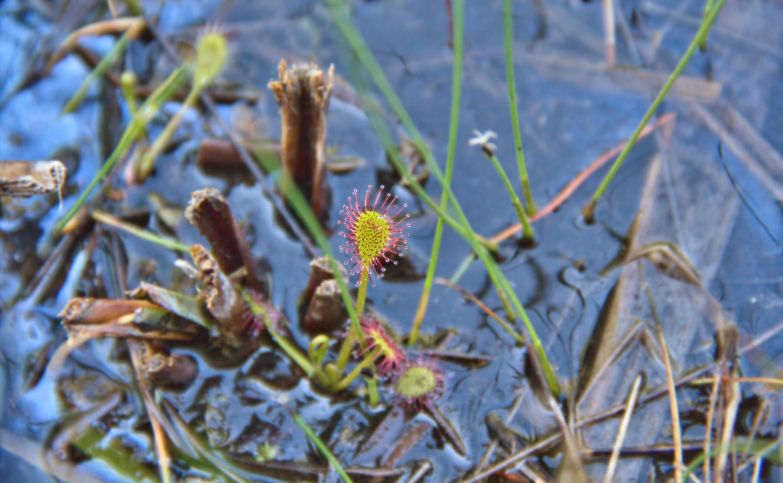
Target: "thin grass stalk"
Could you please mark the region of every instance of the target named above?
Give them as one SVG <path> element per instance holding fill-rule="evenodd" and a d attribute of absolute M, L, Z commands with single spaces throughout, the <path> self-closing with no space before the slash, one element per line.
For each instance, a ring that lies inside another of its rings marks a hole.
<path fill-rule="evenodd" d="M 102 77 L 111 67 L 124 52 L 130 40 L 134 39 L 137 35 L 139 29 L 129 28 L 120 38 L 117 42 L 99 62 L 84 80 L 76 91 L 63 108 L 62 113 L 70 113 L 77 109 L 81 103 L 89 86 L 98 78 Z"/>
<path fill-rule="evenodd" d="M 463 50 L 463 24 L 464 0 L 455 0 L 453 7 L 453 64 L 451 110 L 448 147 L 444 176 L 445 185 L 449 186 L 452 178 L 459 119 L 459 111 L 461 91 L 461 77 Z M 440 249 L 444 225 L 444 220 L 439 216 L 436 224 L 428 268 L 426 273 L 425 280 L 415 315 L 408 342 L 409 345 L 416 345 L 421 325 L 426 312 Z M 443 188 L 441 196 L 440 208 L 445 212 L 449 201 Z"/>
<path fill-rule="evenodd" d="M 614 66 L 616 57 L 616 41 L 614 8 L 612 0 L 602 0 L 602 11 L 604 35 L 605 58 L 607 66 Z"/>
<path fill-rule="evenodd" d="M 709 14 L 712 9 L 713 5 L 713 0 L 706 0 L 704 9 L 703 13 L 703 17 L 705 17 Z M 705 35 L 701 40 L 699 46 L 702 50 L 706 50 L 708 38 L 708 35 Z"/>
<path fill-rule="evenodd" d="M 424 153 L 426 163 L 443 187 L 460 219 L 460 224 L 452 219 L 429 197 L 421 186 L 407 170 L 394 146 L 391 135 L 376 109 L 372 109 L 373 102 L 360 90 L 360 100 L 371 124 L 390 157 L 391 162 L 400 175 L 406 179 L 414 192 L 455 230 L 467 240 L 484 264 L 500 298 L 510 315 L 515 313 L 513 308 L 521 315 L 539 357 L 549 385 L 555 397 L 559 397 L 559 388 L 552 367 L 532 324 L 523 307 L 501 270 L 487 252 L 485 246 L 479 242 L 477 234 L 471 229 L 468 221 L 457 200 L 432 156 L 389 83 L 360 34 L 345 16 L 341 0 L 326 0 L 337 25 L 361 62 L 369 72 L 403 124 L 414 137 L 414 141 Z M 524 339 L 514 331 L 512 335 L 519 344 L 523 343 Z M 509 311 L 509 298 L 513 306 Z"/>
<path fill-rule="evenodd" d="M 614 473 L 616 469 L 622 447 L 630 422 L 632 413 L 637 401 L 642 379 L 640 374 L 634 380 L 631 390 L 626 401 L 626 408 L 623 414 L 620 425 L 618 429 L 610 458 L 606 468 L 606 472 L 603 481 L 605 483 L 611 483 L 614 479 Z"/>
<path fill-rule="evenodd" d="M 491 154 L 489 157 L 493 164 L 496 170 L 500 176 L 509 195 L 523 229 L 523 238 L 531 241 L 534 237 L 533 229 L 524 208 L 511 183 L 506 173 L 495 154 Z"/>
<path fill-rule="evenodd" d="M 708 409 L 706 417 L 705 428 L 704 446 L 703 455 L 709 455 L 711 451 L 712 428 L 720 383 L 720 379 L 715 372 L 715 378 L 714 376 L 710 395 Z M 703 464 L 703 475 L 704 481 L 710 481 L 710 458 L 705 456 Z"/>
<path fill-rule="evenodd" d="M 174 133 L 180 125 L 185 111 L 193 107 L 197 102 L 202 89 L 194 85 L 191 89 L 186 98 L 177 111 L 170 119 L 164 128 L 147 151 L 142 155 L 136 168 L 136 170 L 141 179 L 146 178 L 152 171 L 156 159 L 163 151 L 169 143 Z"/>
<path fill-rule="evenodd" d="M 300 349 L 285 337 L 278 333 L 275 329 L 267 313 L 264 309 L 254 302 L 253 298 L 243 289 L 240 288 L 243 298 L 247 304 L 254 316 L 259 317 L 272 338 L 289 357 L 292 360 L 310 377 L 315 372 L 316 366 L 311 363 L 307 355 L 303 353 Z"/>
<path fill-rule="evenodd" d="M 340 391 L 346 389 L 362 372 L 366 368 L 371 365 L 374 361 L 381 353 L 383 347 L 376 347 L 372 352 L 362 359 L 362 361 L 353 368 L 351 372 L 338 382 L 335 388 L 336 391 Z"/>
<path fill-rule="evenodd" d="M 520 178 L 526 205 L 527 213 L 532 217 L 537 211 L 537 207 L 533 198 L 527 171 L 522 144 L 517 108 L 516 87 L 514 72 L 513 55 L 513 33 L 512 0 L 504 0 L 503 8 L 504 26 L 505 59 L 506 65 L 508 95 L 515 145 L 515 150 L 518 163 Z"/>
<path fill-rule="evenodd" d="M 444 220 L 461 235 L 467 239 L 477 239 L 481 245 L 496 251 L 497 246 L 474 232 L 471 227 L 460 205 L 446 181 L 444 176 L 434 159 L 429 149 L 410 120 L 410 118 L 394 92 L 361 36 L 352 24 L 345 17 L 340 8 L 341 4 L 340 0 L 327 0 L 335 20 L 362 64 L 368 70 L 387 98 L 393 109 L 413 138 L 413 142 L 417 146 L 424 156 L 425 161 L 431 171 L 435 175 L 458 215 L 459 221 L 455 220 L 436 205 L 416 181 L 410 177 L 406 177 L 416 194 L 424 199 Z M 384 145 L 390 157 L 395 161 L 401 161 L 388 132 L 383 137 L 379 133 L 387 130 L 378 114 L 374 114 L 376 104 L 366 96 L 360 93 L 361 100 L 372 125 L 375 117 L 374 129 Z M 507 316 L 511 321 L 517 316 L 511 305 L 507 295 L 495 284 L 498 295 L 506 310 Z M 521 343 L 521 338 L 516 340 Z"/>
<path fill-rule="evenodd" d="M 705 38 L 726 0 L 719 0 L 705 17 L 687 49 L 646 112 L 634 131 L 620 154 L 617 158 L 593 195 L 591 200 L 582 210 L 584 218 L 589 221 L 593 220 L 596 205 L 636 142 L 642 130 L 656 111 L 689 61 L 701 42 Z"/>
<path fill-rule="evenodd" d="M 663 354 L 663 360 L 666 372 L 666 379 L 672 430 L 674 460 L 673 463 L 675 479 L 676 483 L 682 481 L 682 471 L 685 466 L 683 462 L 682 437 L 682 430 L 680 422 L 676 390 L 669 354 L 669 350 L 664 337 L 662 327 L 654 301 L 650 287 L 641 265 L 639 265 L 640 276 L 644 281 L 645 290 L 652 317 L 655 323 L 656 333 Z"/>
<path fill-rule="evenodd" d="M 156 244 L 162 247 L 190 254 L 191 246 L 180 242 L 178 240 L 164 237 L 148 230 L 143 229 L 129 223 L 125 222 L 114 216 L 102 211 L 96 211 L 91 214 L 92 218 L 99 222 L 120 230 L 124 231 L 136 237 Z"/>
<path fill-rule="evenodd" d="M 81 208 L 97 184 L 103 181 L 105 177 L 111 170 L 119 159 L 127 152 L 131 145 L 144 130 L 145 126 L 157 113 L 162 105 L 187 79 L 189 75 L 189 67 L 184 65 L 174 71 L 153 93 L 133 117 L 115 148 L 74 204 L 55 227 L 55 232 L 61 232 L 65 226 Z"/>
<path fill-rule="evenodd" d="M 295 422 L 302 430 L 308 438 L 326 458 L 344 482 L 352 482 L 351 478 L 348 475 L 339 461 L 320 438 L 315 433 L 309 425 L 298 414 L 294 413 L 293 416 Z"/>
<path fill-rule="evenodd" d="M 124 71 L 120 78 L 121 88 L 126 105 L 131 115 L 134 116 L 138 111 L 136 99 L 134 90 L 136 82 L 136 75 L 131 71 Z"/>

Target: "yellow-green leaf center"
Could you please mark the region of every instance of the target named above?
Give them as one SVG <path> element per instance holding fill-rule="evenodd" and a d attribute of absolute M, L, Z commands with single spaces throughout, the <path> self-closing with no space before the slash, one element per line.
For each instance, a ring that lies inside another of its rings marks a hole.
<path fill-rule="evenodd" d="M 358 217 L 355 224 L 355 241 L 362 265 L 369 266 L 379 257 L 383 254 L 389 240 L 391 230 L 388 219 L 383 215 L 375 211 L 364 211 Z"/>
<path fill-rule="evenodd" d="M 434 390 L 437 384 L 435 375 L 432 369 L 424 366 L 414 366 L 407 369 L 398 380 L 397 385 L 397 392 L 402 396 L 415 398 L 423 396 Z"/>

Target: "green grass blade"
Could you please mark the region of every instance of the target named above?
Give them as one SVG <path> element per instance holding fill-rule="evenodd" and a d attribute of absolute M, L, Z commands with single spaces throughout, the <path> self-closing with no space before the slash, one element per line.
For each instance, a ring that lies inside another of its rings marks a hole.
<path fill-rule="evenodd" d="M 130 40 L 131 35 L 135 36 L 136 32 L 130 32 L 134 29 L 128 29 L 120 38 L 117 42 L 99 62 L 84 80 L 80 86 L 64 107 L 61 113 L 70 113 L 77 109 L 84 97 L 89 86 L 97 79 L 103 76 L 124 52 Z"/>
<path fill-rule="evenodd" d="M 463 46 L 463 22 L 464 0 L 455 0 L 453 7 L 453 74 L 451 112 L 448 147 L 445 170 L 445 185 L 449 186 L 452 178 L 459 119 Z M 438 217 L 434 234 L 430 259 L 422 291 L 408 342 L 411 346 L 416 344 L 422 322 L 426 312 L 439 254 L 444 224 L 443 218 Z M 441 195 L 440 208 L 445 212 L 447 208 L 448 200 L 444 189 Z"/>
<path fill-rule="evenodd" d="M 492 162 L 495 169 L 500 176 L 512 202 L 523 229 L 523 238 L 530 240 L 534 238 L 534 232 L 523 206 L 514 189 L 505 171 L 496 156 L 493 153 L 489 158 Z"/>
<path fill-rule="evenodd" d="M 598 188 L 593 195 L 591 200 L 583 209 L 583 216 L 590 222 L 593 218 L 596 205 L 636 142 L 641 132 L 660 105 L 691 58 L 695 51 L 706 37 L 710 29 L 726 0 L 718 0 L 716 4 L 704 18 L 701 25 L 687 49 L 646 112 Z"/>
<path fill-rule="evenodd" d="M 189 77 L 189 67 L 181 66 L 176 70 L 156 89 L 130 121 L 117 145 L 86 188 L 82 192 L 77 200 L 55 227 L 55 232 L 61 232 L 65 226 L 80 209 L 96 186 L 103 181 L 119 159 L 121 159 L 144 129 L 146 125 L 158 112 L 163 103 L 171 97 L 174 93 Z"/>
<path fill-rule="evenodd" d="M 532 194 L 527 171 L 522 144 L 517 108 L 516 91 L 516 86 L 514 74 L 513 55 L 513 43 L 512 4 L 511 0 L 504 0 L 503 8 L 504 26 L 505 59 L 506 65 L 508 95 L 516 153 L 519 169 L 521 183 L 526 202 L 527 212 L 531 215 L 535 214 L 537 210 Z"/>
<path fill-rule="evenodd" d="M 255 316 L 261 319 L 266 329 L 272 338 L 280 347 L 308 376 L 312 375 L 314 371 L 314 367 L 310 362 L 309 358 L 302 352 L 290 341 L 277 332 L 274 327 L 266 310 L 262 307 L 254 302 L 253 298 L 243 289 L 240 288 L 243 298 L 253 314 Z"/>
<path fill-rule="evenodd" d="M 361 35 L 352 23 L 345 12 L 342 0 L 326 0 L 327 5 L 330 9 L 333 19 L 359 61 L 369 73 L 394 112 L 413 139 L 414 143 L 422 154 L 428 167 L 436 177 L 441 185 L 446 185 L 444 191 L 460 217 L 460 223 L 469 231 L 469 226 L 460 206 L 447 184 L 443 173 L 435 161 L 433 156 L 407 112 L 371 53 Z M 481 243 L 493 249 L 497 249 L 483 237 Z"/>
<path fill-rule="evenodd" d="M 286 178 L 290 175 L 280 169 L 280 175 L 277 179 L 277 183 L 285 198 L 294 210 L 327 259 L 335 280 L 338 285 L 345 306 L 350 318 L 353 330 L 357 334 L 361 333 L 359 317 L 355 306 L 351 298 L 349 289 L 341 274 L 340 267 L 329 245 L 328 240 L 318 220 L 304 196 L 292 180 Z M 267 152 L 261 152 L 255 154 L 263 166 L 269 173 L 279 168 L 279 162 Z M 371 401 L 377 401 L 377 386 L 369 384 L 368 388 Z M 366 348 L 366 343 L 361 337 L 359 341 L 363 349 Z"/>
<path fill-rule="evenodd" d="M 330 247 L 326 236 L 318 220 L 304 196 L 293 181 L 285 181 L 286 173 L 280 170 L 280 175 L 277 179 L 278 186 L 283 192 L 284 197 L 289 203 L 327 259 L 330 267 L 335 276 L 335 280 L 339 287 L 344 304 L 349 314 L 354 330 L 361 334 L 359 319 L 348 287 L 340 273 L 340 265 Z M 272 158 L 268 152 L 257 152 L 256 155 L 262 165 L 268 172 L 272 172 L 279 168 L 277 160 Z"/>
<path fill-rule="evenodd" d="M 129 223 L 127 223 L 107 213 L 101 212 L 93 212 L 92 217 L 97 221 L 126 232 L 136 237 L 169 249 L 186 253 L 190 253 L 191 246 L 180 242 L 178 240 L 162 236 L 149 230 L 143 229 Z"/>
<path fill-rule="evenodd" d="M 298 414 L 294 414 L 293 416 L 296 423 L 310 440 L 327 459 L 337 472 L 344 482 L 353 482 L 347 474 L 339 461 L 329 449 L 304 420 Z"/>

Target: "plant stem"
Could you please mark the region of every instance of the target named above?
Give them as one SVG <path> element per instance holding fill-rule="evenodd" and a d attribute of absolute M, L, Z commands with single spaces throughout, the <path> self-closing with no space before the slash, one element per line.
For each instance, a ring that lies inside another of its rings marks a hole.
<path fill-rule="evenodd" d="M 537 207 L 534 202 L 527 172 L 522 144 L 521 135 L 517 110 L 516 87 L 514 73 L 513 54 L 512 4 L 511 0 L 504 0 L 503 8 L 504 24 L 505 55 L 509 103 L 515 144 L 515 148 L 519 169 L 521 183 L 527 206 L 527 213 L 531 216 L 537 212 Z"/>
<path fill-rule="evenodd" d="M 139 30 L 131 28 L 127 30 L 117 42 L 100 61 L 85 79 L 63 109 L 61 113 L 70 113 L 76 110 L 82 101 L 88 88 L 93 81 L 99 78 L 102 78 L 125 50 L 129 41 L 135 38 Z"/>
<path fill-rule="evenodd" d="M 464 0 L 455 0 L 453 7 L 453 69 L 451 107 L 451 116 L 450 120 L 448 149 L 445 168 L 445 185 L 449 185 L 452 178 L 458 128 L 461 85 L 461 75 L 463 51 L 463 39 L 462 30 L 463 22 Z M 409 345 L 415 345 L 418 339 L 419 331 L 425 315 L 427 308 L 440 248 L 444 225 L 444 218 L 438 217 L 435 229 L 430 259 L 423 288 L 417 308 L 408 342 Z M 441 195 L 440 209 L 445 212 L 449 203 L 444 188 Z"/>
<path fill-rule="evenodd" d="M 273 326 L 268 313 L 264 308 L 255 303 L 252 297 L 250 297 L 244 289 L 240 289 L 244 299 L 254 316 L 261 319 L 267 331 L 272 338 L 289 357 L 310 377 L 317 368 L 310 361 L 307 355 L 303 353 L 290 341 L 278 333 Z"/>
<path fill-rule="evenodd" d="M 459 234 L 463 236 L 485 266 L 488 274 L 506 311 L 508 319 L 516 317 L 516 311 L 509 301 L 509 297 L 515 297 L 514 293 L 506 294 L 500 280 L 503 276 L 502 272 L 489 254 L 485 247 L 479 243 L 476 234 L 472 230 L 462 212 L 461 216 L 468 225 L 467 229 L 452 218 L 445 216 L 445 212 L 426 193 L 423 188 L 408 171 L 406 167 L 395 148 L 391 139 L 391 135 L 376 110 L 371 108 L 364 93 L 360 92 L 360 99 L 365 109 L 372 126 L 388 153 L 390 161 L 397 171 L 409 184 L 414 193 L 419 197 Z M 509 325 L 506 329 L 519 345 L 524 344 L 524 338 L 512 328 Z"/>
<path fill-rule="evenodd" d="M 713 5 L 713 0 L 706 0 L 703 13 L 703 19 L 705 19 L 712 9 Z M 700 38 L 699 46 L 702 51 L 706 50 L 708 38 L 708 34 L 705 34 L 701 40 Z"/>
<path fill-rule="evenodd" d="M 295 422 L 310 440 L 319 450 L 329 462 L 331 466 L 345 483 L 351 483 L 352 481 L 344 469 L 340 462 L 329 449 L 323 441 L 319 438 L 308 424 L 298 414 L 294 413 L 293 416 Z"/>
<path fill-rule="evenodd" d="M 698 30 L 684 54 L 651 104 L 607 174 L 593 195 L 591 200 L 582 210 L 584 218 L 589 221 L 593 220 L 596 205 L 636 142 L 642 130 L 660 105 L 700 44 L 706 37 L 719 12 L 722 8 L 726 0 L 718 0 L 716 4 L 704 18 Z"/>
<path fill-rule="evenodd" d="M 516 194 L 510 181 L 502 166 L 495 155 L 491 154 L 489 157 L 498 173 L 501 177 L 510 197 L 519 219 L 523 227 L 523 238 L 525 239 L 532 240 L 534 236 L 533 228 L 519 198 Z"/>
<path fill-rule="evenodd" d="M 174 133 L 179 126 L 186 110 L 194 106 L 197 102 L 202 89 L 194 85 L 176 113 L 171 118 L 162 131 L 147 151 L 141 157 L 136 167 L 136 174 L 140 180 L 147 178 L 152 171 L 154 167 L 155 160 L 169 143 Z"/>
<path fill-rule="evenodd" d="M 367 269 L 362 269 L 361 271 L 356 304 L 356 310 L 357 316 L 361 317 L 365 305 L 367 288 L 369 275 L 368 272 L 369 268 Z"/>
<path fill-rule="evenodd" d="M 344 339 L 340 348 L 336 364 L 341 373 L 345 370 L 351 351 L 356 341 L 356 337 L 354 337 L 351 331 Z"/>
<path fill-rule="evenodd" d="M 340 381 L 335 387 L 335 391 L 338 392 L 345 389 L 360 375 L 362 370 L 371 365 L 380 354 L 383 349 L 382 347 L 376 347 L 373 351 L 362 359 L 359 364 L 356 365 L 353 370 Z"/>
<path fill-rule="evenodd" d="M 283 192 L 285 198 L 303 223 L 321 250 L 327 258 L 330 268 L 334 274 L 341 274 L 340 267 L 329 245 L 328 241 L 319 221 L 313 212 L 311 207 L 301 192 L 290 179 L 286 179 L 289 175 L 282 169 L 277 181 L 278 186 Z M 361 332 L 359 317 L 346 283 L 342 276 L 337 275 L 335 280 L 340 289 L 341 296 L 351 321 L 353 332 L 358 336 Z M 356 339 L 349 334 L 344 341 L 337 361 L 345 359 L 343 363 L 339 370 L 343 371 L 349 357 L 352 346 Z M 371 401 L 377 400 L 377 387 L 373 385 L 367 385 Z M 268 165 L 268 160 L 261 156 L 260 160 L 263 166 Z M 365 349 L 365 341 L 360 338 L 359 342 Z"/>
<path fill-rule="evenodd" d="M 78 212 L 97 184 L 101 182 L 114 166 L 119 159 L 125 154 L 132 144 L 143 131 L 146 125 L 157 113 L 161 106 L 179 87 L 188 78 L 189 67 L 181 66 L 172 73 L 153 93 L 133 117 L 123 133 L 122 137 L 108 158 L 100 168 L 89 184 L 83 191 L 75 203 L 55 227 L 55 232 L 61 232 L 70 219 Z"/>
<path fill-rule="evenodd" d="M 124 231 L 139 238 L 156 244 L 163 247 L 179 251 L 186 253 L 190 253 L 190 245 L 182 243 L 175 239 L 168 238 L 126 222 L 108 213 L 101 211 L 94 211 L 91 215 L 93 219 L 99 222 Z"/>

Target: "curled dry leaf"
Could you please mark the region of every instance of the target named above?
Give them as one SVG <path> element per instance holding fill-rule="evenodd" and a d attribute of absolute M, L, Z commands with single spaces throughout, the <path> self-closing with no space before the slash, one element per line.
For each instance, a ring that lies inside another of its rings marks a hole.
<path fill-rule="evenodd" d="M 0 161 L 0 196 L 24 197 L 56 191 L 60 200 L 62 199 L 62 191 L 66 178 L 66 169 L 62 162 L 55 160 L 45 161 Z"/>

